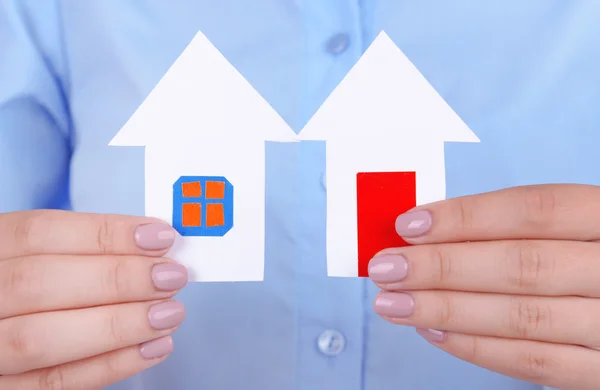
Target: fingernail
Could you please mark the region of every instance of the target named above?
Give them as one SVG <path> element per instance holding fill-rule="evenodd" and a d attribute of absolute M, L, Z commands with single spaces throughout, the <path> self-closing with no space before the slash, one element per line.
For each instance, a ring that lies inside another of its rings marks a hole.
<path fill-rule="evenodd" d="M 408 262 L 402 255 L 381 255 L 373 258 L 369 263 L 369 276 L 371 280 L 377 283 L 384 283 L 397 282 L 402 280 L 407 276 L 408 270 Z"/>
<path fill-rule="evenodd" d="M 140 345 L 140 352 L 141 356 L 145 359 L 153 359 L 162 357 L 169 354 L 173 351 L 173 342 L 170 336 L 164 337 L 147 342 Z"/>
<path fill-rule="evenodd" d="M 178 326 L 183 322 L 186 313 L 184 305 L 180 302 L 176 301 L 168 301 L 153 305 L 149 310 L 149 319 L 151 326 L 155 329 L 169 329 Z"/>
<path fill-rule="evenodd" d="M 167 291 L 174 291 L 182 288 L 188 283 L 188 275 L 186 266 L 176 263 L 162 263 L 154 266 L 152 270 L 152 279 L 154 284 L 157 289 Z"/>
<path fill-rule="evenodd" d="M 426 210 L 422 210 L 420 211 L 408 212 L 397 217 L 395 226 L 399 236 L 409 238 L 416 237 L 428 232 L 432 224 L 432 217 L 430 212 Z"/>
<path fill-rule="evenodd" d="M 409 294 L 403 293 L 381 293 L 376 297 L 374 307 L 375 312 L 381 316 L 399 318 L 408 317 L 413 313 L 414 307 L 414 300 Z"/>
<path fill-rule="evenodd" d="M 427 340 L 434 342 L 441 342 L 445 340 L 446 334 L 445 332 L 432 329 L 417 328 L 416 330 L 419 335 L 420 335 Z"/>
<path fill-rule="evenodd" d="M 137 226 L 135 233 L 135 243 L 141 248 L 147 250 L 161 250 L 169 248 L 173 245 L 175 238 L 175 230 L 168 225 L 160 223 L 154 223 Z"/>

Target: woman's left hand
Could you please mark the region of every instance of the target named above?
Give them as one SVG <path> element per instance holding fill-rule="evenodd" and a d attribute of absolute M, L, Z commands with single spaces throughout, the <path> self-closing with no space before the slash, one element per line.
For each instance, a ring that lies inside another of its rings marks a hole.
<path fill-rule="evenodd" d="M 600 389 L 600 229 L 600 187 L 577 185 L 544 185 L 513 188 L 484 194 L 452 199 L 416 208 L 398 218 L 396 230 L 411 246 L 386 250 L 374 258 L 369 265 L 370 278 L 383 290 L 376 298 L 374 305 L 377 313 L 392 323 L 416 327 L 419 333 L 437 347 L 459 358 L 502 374 L 547 386 L 564 389 Z"/>

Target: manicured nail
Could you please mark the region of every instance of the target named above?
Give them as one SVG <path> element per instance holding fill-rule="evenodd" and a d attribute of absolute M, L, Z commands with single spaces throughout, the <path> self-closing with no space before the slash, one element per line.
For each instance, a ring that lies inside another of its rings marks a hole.
<path fill-rule="evenodd" d="M 396 225 L 396 232 L 402 237 L 411 238 L 419 236 L 429 231 L 432 225 L 432 217 L 430 212 L 426 210 L 422 210 L 420 211 L 408 212 L 397 217 L 395 227 Z"/>
<path fill-rule="evenodd" d="M 161 250 L 169 248 L 173 245 L 175 238 L 175 230 L 168 225 L 160 223 L 152 223 L 138 226 L 135 232 L 135 243 L 141 248 L 147 250 Z"/>
<path fill-rule="evenodd" d="M 180 302 L 176 301 L 167 301 L 153 305 L 149 310 L 149 319 L 151 326 L 155 329 L 169 329 L 177 326 L 181 324 L 185 318 L 186 313 L 184 305 Z"/>
<path fill-rule="evenodd" d="M 171 336 L 167 336 L 144 343 L 140 345 L 140 352 L 141 356 L 145 359 L 153 359 L 162 357 L 169 354 L 173 351 L 173 342 Z"/>
<path fill-rule="evenodd" d="M 152 270 L 152 279 L 154 284 L 157 289 L 167 291 L 174 291 L 182 288 L 188 283 L 188 275 L 186 266 L 176 263 L 162 263 L 154 266 Z"/>
<path fill-rule="evenodd" d="M 369 263 L 369 276 L 371 280 L 377 283 L 388 283 L 401 281 L 407 276 L 408 270 L 408 262 L 402 255 L 381 255 L 373 258 Z"/>
<path fill-rule="evenodd" d="M 427 340 L 434 342 L 441 342 L 445 340 L 446 334 L 445 332 L 436 330 L 434 329 L 429 329 L 417 328 L 416 331 L 417 333 Z"/>
<path fill-rule="evenodd" d="M 414 308 L 414 300 L 409 294 L 403 293 L 380 293 L 375 300 L 374 309 L 376 313 L 382 316 L 396 318 L 401 318 L 410 316 L 413 312 Z"/>

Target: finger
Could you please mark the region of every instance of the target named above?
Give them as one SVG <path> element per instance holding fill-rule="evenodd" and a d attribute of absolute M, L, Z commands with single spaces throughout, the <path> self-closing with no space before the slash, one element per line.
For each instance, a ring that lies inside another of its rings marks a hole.
<path fill-rule="evenodd" d="M 39 255 L 11 259 L 0 262 L 0 319 L 20 315 L 46 311 L 70 309 L 129 302 L 162 299 L 172 297 L 188 282 L 186 267 L 166 259 L 137 256 L 90 256 L 86 258 L 72 255 Z"/>
<path fill-rule="evenodd" d="M 31 371 L 21 375 L 11 375 L 0 377 L 0 390 L 29 389 L 33 390 L 66 389 L 80 390 L 101 389 L 130 377 L 164 361 L 173 350 L 173 344 L 170 336 L 165 336 L 141 345 L 129 347 L 96 356 L 86 359 L 49 368 Z"/>
<path fill-rule="evenodd" d="M 133 254 L 152 256 L 164 255 L 173 244 L 176 234 L 170 226 L 158 220 L 149 218 L 113 215 L 76 213 L 56 210 L 38 210 L 22 212 L 0 214 L 0 237 L 4 238 L 0 250 L 0 260 L 18 256 L 42 254 L 119 255 Z"/>
<path fill-rule="evenodd" d="M 600 352 L 579 346 L 545 343 L 541 342 L 495 338 L 452 333 L 442 334 L 436 331 L 420 329 L 419 333 L 437 347 L 463 360 L 510 377 L 553 388 L 585 390 L 598 390 L 598 367 L 600 367 Z"/>
<path fill-rule="evenodd" d="M 597 203 L 600 198 L 600 187 L 577 185 L 537 185 L 539 186 L 518 187 L 477 195 L 456 198 L 418 207 L 398 217 L 396 221 L 396 231 L 411 244 L 510 239 L 557 239 L 587 241 L 600 239 L 600 208 Z"/>
<path fill-rule="evenodd" d="M 184 319 L 185 309 L 181 303 L 173 301 L 133 303 L 57 312 L 52 312 L 12 318 L 0 321 L 0 374 L 14 374 L 41 368 L 54 366 L 86 358 L 129 346 L 136 345 L 163 336 L 171 334 Z"/>
<path fill-rule="evenodd" d="M 545 240 L 515 240 L 513 241 L 497 241 L 423 245 L 386 250 L 369 262 L 369 274 L 371 279 L 384 290 L 426 290 L 433 289 L 514 294 L 557 296 L 572 295 L 594 297 L 600 297 L 600 245 L 596 243 L 569 241 Z"/>
<path fill-rule="evenodd" d="M 596 299 L 572 297 L 558 297 L 554 298 L 523 296 L 513 296 L 494 294 L 483 294 L 443 291 L 416 291 L 409 293 L 398 293 L 382 292 L 375 298 L 375 311 L 389 321 L 396 324 L 413 326 L 421 328 L 430 328 L 454 332 L 506 338 L 524 339 L 589 346 L 600 346 L 600 336 L 596 331 L 600 323 L 600 301 Z"/>

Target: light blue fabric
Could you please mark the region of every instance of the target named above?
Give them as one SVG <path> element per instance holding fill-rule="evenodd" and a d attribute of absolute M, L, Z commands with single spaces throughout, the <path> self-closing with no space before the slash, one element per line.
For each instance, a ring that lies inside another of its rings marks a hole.
<path fill-rule="evenodd" d="M 108 143 L 199 29 L 203 31 L 295 130 L 299 131 L 380 30 L 384 29 L 481 139 L 481 144 L 451 144 L 446 147 L 448 197 L 525 184 L 564 182 L 600 184 L 600 106 L 600 1 L 527 0 L 483 1 L 333 0 L 189 0 L 0 0 L 0 212 L 53 206 L 89 212 L 144 214 L 142 148 L 111 148 Z M 428 390 L 432 389 L 491 390 L 531 390 L 540 388 L 462 362 L 428 345 L 410 328 L 389 325 L 372 312 L 372 302 L 377 290 L 368 280 L 327 278 L 325 259 L 325 230 L 324 144 L 316 142 L 267 146 L 267 252 L 265 282 L 192 284 L 178 296 L 188 307 L 188 318 L 175 337 L 176 352 L 163 364 L 112 388 L 116 390 L 242 389 L 247 390 Z M 330 341 L 318 336 L 328 329 Z"/>

